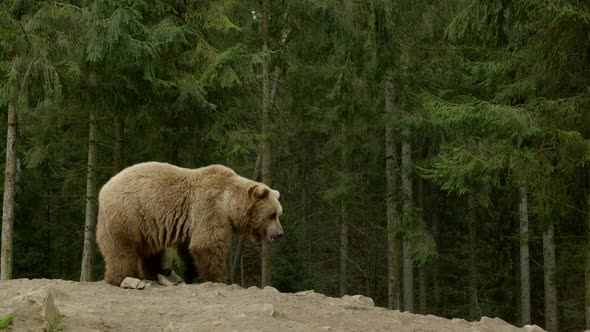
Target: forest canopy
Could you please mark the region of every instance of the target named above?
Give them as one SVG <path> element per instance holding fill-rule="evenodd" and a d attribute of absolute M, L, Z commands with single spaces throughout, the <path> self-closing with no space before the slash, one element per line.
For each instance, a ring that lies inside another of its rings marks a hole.
<path fill-rule="evenodd" d="M 577 0 L 450 0 L 446 1 L 326 0 L 154 0 L 5 0 L 0 3 L 0 112 L 3 159 L 2 255 L 0 279 L 41 278 L 101 280 L 103 272 L 102 256 L 94 248 L 98 190 L 111 176 L 127 166 L 146 161 L 161 161 L 190 168 L 222 163 L 244 176 L 262 181 L 281 191 L 285 237 L 271 247 L 246 244 L 242 259 L 235 260 L 239 239 L 235 239 L 230 261 L 233 280 L 244 285 L 272 285 L 285 293 L 311 289 L 333 296 L 359 293 L 373 298 L 377 305 L 407 311 L 476 320 L 483 316 L 496 316 L 517 325 L 537 324 L 552 332 L 590 329 L 590 3 Z"/>

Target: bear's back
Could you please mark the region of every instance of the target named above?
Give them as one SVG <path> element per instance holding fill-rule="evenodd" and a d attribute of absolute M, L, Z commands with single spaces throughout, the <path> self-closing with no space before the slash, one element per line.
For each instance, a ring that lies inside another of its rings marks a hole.
<path fill-rule="evenodd" d="M 178 194 L 181 192 L 187 193 L 192 192 L 202 195 L 213 195 L 217 194 L 229 185 L 235 185 L 247 179 L 241 177 L 231 169 L 222 165 L 212 165 L 194 169 L 184 168 L 165 163 L 155 162 L 145 162 L 128 167 L 109 180 L 102 188 L 99 196 L 114 196 L 146 193 L 158 193 L 155 195 L 162 195 L 166 191 L 172 191 Z"/>
<path fill-rule="evenodd" d="M 217 176 L 232 177 L 238 175 L 233 170 L 225 166 L 216 164 L 217 165 L 211 165 L 195 169 L 196 172 L 200 173 L 200 175 L 207 176 Z"/>

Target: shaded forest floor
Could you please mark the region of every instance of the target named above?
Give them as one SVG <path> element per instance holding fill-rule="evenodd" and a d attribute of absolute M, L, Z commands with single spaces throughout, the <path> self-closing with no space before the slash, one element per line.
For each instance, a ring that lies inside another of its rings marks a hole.
<path fill-rule="evenodd" d="M 238 286 L 210 283 L 173 286 L 168 287 L 152 284 L 142 290 L 123 289 L 108 285 L 103 282 L 81 283 L 72 281 L 39 279 L 35 280 L 20 279 L 0 282 L 0 317 L 13 312 L 18 296 L 45 289 L 53 294 L 55 304 L 63 318 L 55 330 L 62 331 L 255 331 L 455 331 L 543 331 L 534 325 L 519 329 L 499 319 L 484 318 L 478 322 L 469 322 L 459 319 L 450 319 L 406 313 L 375 307 L 371 299 L 361 296 L 346 296 L 342 298 L 334 298 L 310 291 L 291 294 L 281 293 L 273 288 L 260 289 L 255 287 L 245 289 Z M 9 331 L 27 331 L 24 325 L 25 317 L 18 317 L 16 312 L 14 322 Z"/>

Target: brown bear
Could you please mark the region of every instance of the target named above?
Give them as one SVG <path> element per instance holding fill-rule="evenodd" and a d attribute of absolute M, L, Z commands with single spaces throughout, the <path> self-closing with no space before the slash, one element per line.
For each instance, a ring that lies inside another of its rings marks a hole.
<path fill-rule="evenodd" d="M 137 265 L 142 279 L 157 280 L 157 275 L 162 272 L 163 249 L 175 246 L 185 265 L 185 281 L 190 283 L 197 274 L 202 281 L 227 282 L 226 259 L 233 231 L 248 236 L 255 242 L 267 241 L 271 242 L 284 234 L 279 218 L 283 212 L 279 200 L 279 192 L 271 189 L 264 184 L 241 177 L 229 168 L 219 165 L 215 165 L 194 169 L 188 169 L 157 162 L 147 162 L 128 167 L 110 179 L 102 188 L 99 195 L 99 208 L 97 228 L 97 242 L 105 261 L 105 281 L 118 287 L 124 278 L 132 276 Z"/>

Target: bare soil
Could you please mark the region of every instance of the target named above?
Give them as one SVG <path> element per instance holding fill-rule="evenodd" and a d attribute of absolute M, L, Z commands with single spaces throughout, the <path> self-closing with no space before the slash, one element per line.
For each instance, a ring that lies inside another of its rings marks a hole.
<path fill-rule="evenodd" d="M 48 290 L 54 294 L 56 305 L 63 316 L 62 331 L 267 331 L 470 331 L 544 331 L 536 326 L 517 328 L 499 319 L 482 318 L 479 322 L 470 322 L 460 319 L 450 319 L 399 312 L 373 306 L 372 299 L 361 296 L 346 296 L 342 298 L 333 298 L 311 291 L 292 294 L 282 293 L 271 287 L 261 289 L 254 287 L 246 289 L 233 285 L 209 283 L 172 286 L 162 286 L 153 283 L 142 290 L 124 289 L 101 282 L 83 283 L 62 280 L 28 279 L 0 281 L 0 317 L 11 312 L 12 298 L 39 290 Z M 15 319 L 15 323 L 9 331 L 22 331 Z"/>

